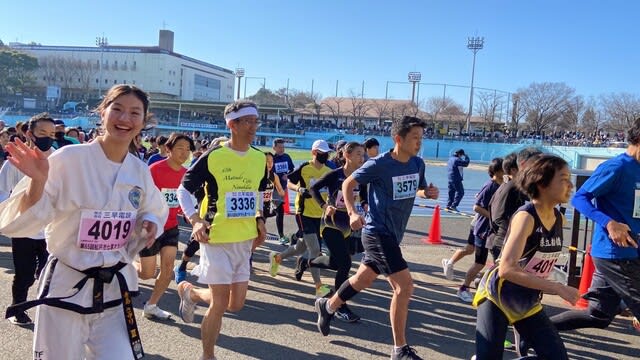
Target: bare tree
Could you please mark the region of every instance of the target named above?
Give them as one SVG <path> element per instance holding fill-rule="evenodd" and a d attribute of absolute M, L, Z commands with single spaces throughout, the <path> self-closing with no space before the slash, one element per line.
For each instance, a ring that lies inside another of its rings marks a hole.
<path fill-rule="evenodd" d="M 362 126 L 362 120 L 366 114 L 369 109 L 369 104 L 362 96 L 362 94 L 357 94 L 351 89 L 349 93 L 349 98 L 352 106 L 349 112 L 353 118 L 354 124 L 358 123 L 360 128 Z"/>
<path fill-rule="evenodd" d="M 78 87 L 86 100 L 89 96 L 92 81 L 97 73 L 90 59 L 85 62 L 78 60 L 76 67 L 76 73 L 78 80 Z"/>
<path fill-rule="evenodd" d="M 96 71 L 90 61 L 83 61 L 79 59 L 67 58 L 52 56 L 41 58 L 40 73 L 46 84 L 50 86 L 59 86 L 62 90 L 62 96 L 68 98 L 75 89 L 86 98 L 89 94 L 91 82 L 95 75 Z"/>
<path fill-rule="evenodd" d="M 592 106 L 588 106 L 583 114 L 581 125 L 581 129 L 583 133 L 590 134 L 596 134 L 603 129 L 605 121 L 605 117 L 601 115 L 603 112 Z"/>
<path fill-rule="evenodd" d="M 526 114 L 526 109 L 522 106 L 520 101 L 521 95 L 520 93 L 515 93 L 512 97 L 512 107 L 511 120 L 509 126 L 509 132 L 512 137 L 516 137 L 518 133 L 519 129 L 520 122 L 525 118 Z"/>
<path fill-rule="evenodd" d="M 543 83 L 533 83 L 526 88 L 518 90 L 520 100 L 520 104 L 526 112 L 526 118 L 529 126 L 536 134 L 541 134 L 552 127 L 558 119 L 562 117 L 575 93 L 575 89 L 572 88 L 563 83 L 555 83 L 545 82 Z"/>
<path fill-rule="evenodd" d="M 492 132 L 494 131 L 497 110 L 503 105 L 504 101 L 504 94 L 499 94 L 495 91 L 483 91 L 477 93 L 476 96 L 479 101 L 479 111 L 478 111 L 484 122 L 483 132 L 488 130 Z"/>
<path fill-rule="evenodd" d="M 335 125 L 338 126 L 339 120 L 343 115 L 342 108 L 341 110 L 341 105 L 346 99 L 339 97 L 331 97 L 333 98 L 324 99 L 320 105 L 331 113 L 335 121 Z"/>
<path fill-rule="evenodd" d="M 39 72 L 47 85 L 58 85 L 57 80 L 60 76 L 60 71 L 58 66 L 60 58 L 52 56 L 48 56 L 40 59 L 39 62 Z"/>
<path fill-rule="evenodd" d="M 391 107 L 389 101 L 386 99 L 377 99 L 373 100 L 372 107 L 373 112 L 375 113 L 378 118 L 378 126 L 384 126 L 384 120 L 389 118 L 390 114 L 390 109 Z"/>
<path fill-rule="evenodd" d="M 557 123 L 558 130 L 571 131 L 577 132 L 579 129 L 581 120 L 587 107 L 585 105 L 584 99 L 581 95 L 577 95 L 570 99 L 566 105 L 566 111 L 562 114 Z"/>
<path fill-rule="evenodd" d="M 613 94 L 603 95 L 600 98 L 603 110 L 608 119 L 608 127 L 618 132 L 623 132 L 630 128 L 635 120 L 640 116 L 640 97 L 637 95 L 629 93 L 611 93 Z"/>

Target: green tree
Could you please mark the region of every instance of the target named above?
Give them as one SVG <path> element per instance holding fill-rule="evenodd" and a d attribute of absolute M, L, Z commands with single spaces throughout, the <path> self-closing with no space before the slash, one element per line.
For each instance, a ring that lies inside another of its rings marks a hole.
<path fill-rule="evenodd" d="M 0 94 L 4 94 L 8 92 L 15 94 L 23 91 L 25 87 L 32 86 L 35 80 L 33 73 L 38 67 L 38 59 L 30 55 L 12 50 L 0 50 Z"/>
<path fill-rule="evenodd" d="M 276 93 L 269 89 L 261 88 L 256 92 L 257 93 L 247 98 L 259 105 L 285 105 L 285 99 Z"/>

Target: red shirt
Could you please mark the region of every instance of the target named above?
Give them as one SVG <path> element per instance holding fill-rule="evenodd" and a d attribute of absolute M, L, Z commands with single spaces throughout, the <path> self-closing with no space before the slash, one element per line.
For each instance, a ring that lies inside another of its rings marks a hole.
<path fill-rule="evenodd" d="M 169 215 L 166 223 L 164 227 L 165 231 L 178 225 L 177 216 L 181 211 L 177 197 L 177 189 L 179 186 L 186 171 L 181 165 L 180 170 L 176 171 L 169 166 L 167 159 L 166 159 L 153 163 L 150 167 L 150 171 L 155 184 L 161 191 L 165 200 L 169 207 Z"/>

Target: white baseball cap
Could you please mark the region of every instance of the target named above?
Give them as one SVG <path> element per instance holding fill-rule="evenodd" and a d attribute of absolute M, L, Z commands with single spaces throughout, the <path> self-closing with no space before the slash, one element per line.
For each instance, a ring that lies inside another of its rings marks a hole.
<path fill-rule="evenodd" d="M 329 146 L 327 142 L 324 140 L 315 140 L 312 146 L 312 150 L 317 150 L 324 153 L 327 153 L 332 151 Z"/>

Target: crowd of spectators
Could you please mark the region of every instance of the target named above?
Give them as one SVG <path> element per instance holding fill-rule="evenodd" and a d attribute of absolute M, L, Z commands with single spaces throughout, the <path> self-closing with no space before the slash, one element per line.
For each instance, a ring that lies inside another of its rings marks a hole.
<path fill-rule="evenodd" d="M 567 131 L 547 132 L 520 131 L 516 132 L 504 131 L 497 131 L 493 132 L 477 130 L 471 134 L 460 131 L 457 125 L 444 134 L 441 130 L 430 127 L 425 129 L 424 139 L 456 140 L 475 142 L 506 143 L 544 144 L 560 146 L 599 147 L 625 147 L 625 138 L 623 132 L 609 132 L 602 130 L 594 132 Z M 324 119 L 318 120 L 312 115 L 308 117 L 294 118 L 290 116 L 281 116 L 278 120 L 264 116 L 261 120 L 262 124 L 259 131 L 266 132 L 303 135 L 307 132 L 314 132 L 332 134 L 356 135 L 365 137 L 372 136 L 384 137 L 390 135 L 390 122 L 386 122 L 382 125 L 365 125 L 360 122 L 343 123 Z M 201 127 L 205 132 L 207 128 L 226 129 L 226 124 L 222 115 L 184 111 L 180 113 L 179 122 L 177 111 L 159 110 L 153 113 L 159 125 L 176 125 L 186 127 Z M 52 117 L 63 119 L 71 117 L 69 113 L 51 113 Z M 23 115 L 34 115 L 28 110 L 23 110 Z M 73 116 L 83 116 L 79 112 Z M 91 116 L 89 112 L 84 116 Z"/>

